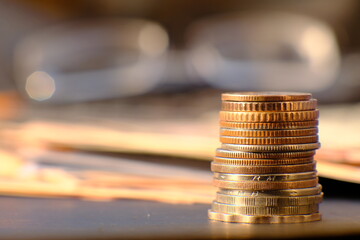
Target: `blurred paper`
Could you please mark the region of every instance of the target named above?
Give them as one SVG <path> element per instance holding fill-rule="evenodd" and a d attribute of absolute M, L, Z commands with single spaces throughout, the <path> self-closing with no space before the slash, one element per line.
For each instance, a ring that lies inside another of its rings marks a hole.
<path fill-rule="evenodd" d="M 91 154 L 77 153 L 53 153 L 46 151 L 24 152 L 17 155 L 11 154 L 5 151 L 0 151 L 0 155 L 2 159 L 2 170 L 0 174 L 0 195 L 43 197 L 75 197 L 83 199 L 106 201 L 116 199 L 129 199 L 148 200 L 179 204 L 210 203 L 215 192 L 215 188 L 211 184 L 211 175 L 209 171 L 187 169 L 143 162 L 137 164 L 133 161 L 117 159 L 115 161 L 110 157 L 98 157 Z M 87 161 L 95 163 L 98 169 L 91 169 Z M 111 170 L 97 170 L 103 167 L 111 168 Z M 82 161 L 82 168 L 78 167 Z"/>
<path fill-rule="evenodd" d="M 134 130 L 132 131 L 112 129 L 107 127 L 94 125 L 82 124 L 74 124 L 58 122 L 47 122 L 31 121 L 21 125 L 15 132 L 9 131 L 4 135 L 10 139 L 15 136 L 14 142 L 20 141 L 21 144 L 32 145 L 38 145 L 48 147 L 55 146 L 94 151 L 113 152 L 124 152 L 140 154 L 148 154 L 194 158 L 202 160 L 210 160 L 218 144 L 215 138 L 204 137 L 199 135 L 189 135 L 169 133 L 143 132 Z M 157 126 L 153 126 L 155 130 Z"/>
<path fill-rule="evenodd" d="M 118 128 L 87 123 L 70 123 L 50 121 L 29 121 L 14 128 L 2 132 L 3 139 L 11 140 L 12 144 L 20 144 L 24 146 L 31 146 L 54 149 L 59 148 L 100 152 L 111 152 L 171 156 L 209 161 L 213 158 L 215 149 L 219 146 L 218 135 L 217 112 L 208 113 L 208 120 L 202 119 L 194 119 L 193 123 L 185 120 L 171 120 L 151 121 L 144 122 L 140 120 L 126 121 L 118 121 L 118 126 L 132 126 L 130 127 Z M 335 107 L 321 107 L 320 128 L 320 140 L 322 147 L 317 153 L 316 158 L 319 168 L 319 175 L 345 181 L 360 182 L 360 176 L 352 173 L 360 170 L 360 127 L 357 120 L 360 115 L 360 105 L 346 105 Z M 334 171 L 327 167 L 327 163 L 339 164 L 339 171 Z M 348 177 L 344 178 L 348 172 Z"/>

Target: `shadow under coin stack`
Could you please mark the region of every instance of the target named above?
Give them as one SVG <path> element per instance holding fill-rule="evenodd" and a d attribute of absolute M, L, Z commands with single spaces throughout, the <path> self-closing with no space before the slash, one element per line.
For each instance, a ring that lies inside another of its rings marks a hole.
<path fill-rule="evenodd" d="M 293 223 L 315 221 L 320 220 L 319 205 L 323 198 L 323 194 L 317 178 L 316 165 L 314 160 L 315 150 L 321 146 L 318 140 L 318 119 L 317 100 L 311 98 L 311 94 L 306 93 L 246 92 L 240 93 L 222 93 L 222 110 L 220 114 L 220 132 L 221 148 L 217 149 L 211 168 L 214 173 L 214 185 L 219 188 L 215 200 L 209 213 L 209 218 L 213 220 L 244 223 Z"/>

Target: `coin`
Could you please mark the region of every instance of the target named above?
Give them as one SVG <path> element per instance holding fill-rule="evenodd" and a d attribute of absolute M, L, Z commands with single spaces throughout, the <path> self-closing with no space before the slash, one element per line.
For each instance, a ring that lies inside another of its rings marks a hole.
<path fill-rule="evenodd" d="M 312 136 L 290 137 L 284 137 L 260 138 L 240 137 L 220 136 L 220 141 L 223 143 L 235 144 L 254 145 L 266 145 L 287 144 L 295 144 L 310 143 L 314 143 L 318 142 L 318 138 L 317 134 Z"/>
<path fill-rule="evenodd" d="M 302 101 L 280 102 L 235 102 L 223 101 L 222 104 L 222 110 L 225 111 L 230 111 L 234 112 L 241 111 L 239 112 L 246 111 L 255 111 L 253 112 L 262 111 L 297 111 L 312 110 L 316 109 L 317 105 L 317 100 L 315 99 L 311 99 L 308 101 Z"/>
<path fill-rule="evenodd" d="M 301 151 L 314 150 L 320 148 L 320 144 L 321 143 L 318 142 L 314 143 L 296 144 L 292 144 L 264 145 L 256 145 L 234 144 L 227 144 L 223 143 L 221 146 L 223 149 L 240 151 L 249 152 L 286 152 Z"/>
<path fill-rule="evenodd" d="M 213 185 L 220 188 L 231 189 L 255 190 L 278 190 L 294 188 L 298 189 L 301 188 L 305 188 L 314 187 L 318 184 L 318 180 L 319 179 L 315 178 L 313 179 L 309 179 L 294 181 L 226 181 L 217 179 L 213 179 Z"/>
<path fill-rule="evenodd" d="M 218 148 L 216 151 L 216 156 L 219 157 L 231 158 L 248 159 L 257 159 L 255 158 L 264 159 L 273 159 L 277 158 L 281 159 L 288 158 L 302 158 L 311 157 L 315 155 L 315 151 L 314 150 L 308 151 L 286 152 L 258 152 L 260 153 L 253 152 L 237 151 Z"/>
<path fill-rule="evenodd" d="M 255 122 L 247 123 L 249 122 L 240 122 L 224 121 L 220 121 L 220 126 L 223 127 L 228 128 L 249 129 L 253 130 L 278 129 L 282 130 L 283 129 L 297 129 L 310 128 L 318 126 L 318 120 L 311 120 L 313 121 L 283 122 L 268 122 L 270 123 L 263 122 L 259 123 Z"/>
<path fill-rule="evenodd" d="M 217 149 L 211 168 L 214 174 L 213 185 L 219 188 L 209 214 L 209 219 L 231 222 L 258 223 L 290 223 L 320 220 L 319 205 L 323 198 L 322 188 L 318 181 L 314 157 L 316 149 L 320 148 L 318 136 L 318 124 L 319 112 L 316 99 L 312 99 L 310 93 L 272 92 L 237 92 L 222 94 L 222 108 L 220 112 L 220 134 L 221 148 Z"/>
<path fill-rule="evenodd" d="M 319 212 L 319 208 L 318 204 L 309 205 L 291 206 L 280 207 L 268 206 L 263 207 L 255 206 L 247 206 L 233 205 L 216 202 L 214 201 L 212 204 L 212 211 L 224 213 L 242 214 L 247 215 L 288 215 L 309 214 Z"/>
<path fill-rule="evenodd" d="M 289 181 L 300 180 L 316 178 L 317 177 L 317 173 L 316 171 L 312 171 L 310 172 L 297 173 L 283 174 L 238 174 L 222 173 L 214 172 L 214 178 L 221 180 L 234 181 Z"/>
<path fill-rule="evenodd" d="M 231 93 L 223 93 L 221 97 L 222 101 L 230 101 L 251 102 L 264 102 L 285 101 L 307 101 L 311 99 L 311 94 L 309 93 L 286 92 L 233 92 Z"/>
<path fill-rule="evenodd" d="M 260 197 L 247 197 L 235 196 L 217 193 L 216 197 L 216 201 L 220 203 L 231 204 L 235 205 L 248 206 L 290 206 L 309 205 L 321 203 L 323 199 L 323 193 L 316 195 L 307 196 L 293 197 L 280 197 L 276 196 Z"/>
<path fill-rule="evenodd" d="M 317 110 L 305 111 L 280 112 L 238 112 L 220 111 L 220 120 L 224 121 L 245 122 L 277 122 L 300 121 L 304 121 L 317 120 L 319 116 L 319 111 Z"/>
<path fill-rule="evenodd" d="M 235 214 L 229 214 L 216 212 L 209 210 L 208 213 L 208 217 L 213 220 L 221 221 L 225 222 L 244 223 L 262 224 L 263 223 L 297 223 L 317 221 L 321 220 L 321 214 L 319 213 L 315 213 L 300 215 L 288 215 L 290 216 L 285 215 L 279 216 L 280 215 L 264 216 L 255 216 Z"/>
<path fill-rule="evenodd" d="M 285 197 L 298 196 L 302 196 L 315 195 L 320 194 L 322 190 L 322 187 L 319 183 L 316 187 L 297 189 L 272 190 L 265 190 L 267 191 L 261 190 L 247 190 L 235 189 L 237 190 L 229 189 L 220 189 L 219 188 L 218 193 L 223 194 L 236 196 L 251 197 L 258 197 L 279 196 Z"/>
<path fill-rule="evenodd" d="M 285 165 L 257 166 L 246 166 L 230 165 L 220 164 L 212 162 L 211 165 L 211 170 L 214 172 L 230 173 L 243 174 L 264 174 L 271 173 L 269 174 L 284 173 L 288 173 L 307 172 L 316 170 L 316 164 L 314 163 L 303 164 L 293 165 Z"/>
<path fill-rule="evenodd" d="M 245 137 L 285 137 L 306 136 L 315 135 L 319 132 L 317 128 L 297 129 L 277 130 L 248 130 L 242 129 L 224 128 L 220 128 L 220 134 L 224 136 Z"/>
<path fill-rule="evenodd" d="M 257 166 L 278 165 L 288 165 L 299 164 L 310 163 L 314 161 L 314 157 L 307 158 L 303 158 L 283 159 L 242 159 L 232 158 L 214 157 L 214 162 L 216 163 L 230 165 L 242 165 Z"/>

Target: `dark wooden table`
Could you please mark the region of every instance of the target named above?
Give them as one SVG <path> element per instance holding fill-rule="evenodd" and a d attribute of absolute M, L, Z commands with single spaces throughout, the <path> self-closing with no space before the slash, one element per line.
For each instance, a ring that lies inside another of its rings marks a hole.
<path fill-rule="evenodd" d="M 346 238 L 360 236 L 360 201 L 337 198 L 326 199 L 321 205 L 321 211 L 323 215 L 323 220 L 319 222 L 296 224 L 263 224 L 259 225 L 243 224 L 234 224 L 208 221 L 207 216 L 208 205 L 175 205 L 152 202 L 123 200 L 107 202 L 93 202 L 74 199 L 41 199 L 6 197 L 0 197 L 1 212 L 0 217 L 0 239 L 130 239 L 167 239 L 180 238 L 197 239 L 220 238 L 238 238 L 242 239 L 255 238 L 271 238 L 275 239 L 286 238 L 323 237 L 321 238 L 337 237 Z"/>

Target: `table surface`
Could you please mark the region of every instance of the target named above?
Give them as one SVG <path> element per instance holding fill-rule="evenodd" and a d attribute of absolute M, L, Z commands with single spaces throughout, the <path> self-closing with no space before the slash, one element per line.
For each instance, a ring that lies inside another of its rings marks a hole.
<path fill-rule="evenodd" d="M 323 220 L 319 222 L 296 224 L 237 224 L 208 221 L 207 212 L 210 206 L 201 204 L 191 205 L 175 205 L 144 201 L 123 200 L 106 202 L 94 202 L 75 199 L 42 199 L 7 197 L 0 197 L 1 212 L 0 217 L 0 239 L 21 239 L 114 239 L 120 237 L 124 239 L 138 238 L 157 239 L 182 238 L 196 239 L 219 238 L 238 238 L 242 239 L 253 238 L 281 238 L 328 237 L 348 237 L 360 236 L 360 201 L 355 199 L 325 199 L 321 206 L 321 212 L 323 216 Z"/>

